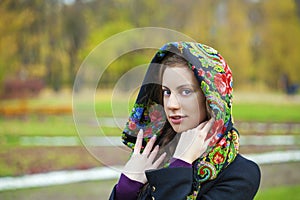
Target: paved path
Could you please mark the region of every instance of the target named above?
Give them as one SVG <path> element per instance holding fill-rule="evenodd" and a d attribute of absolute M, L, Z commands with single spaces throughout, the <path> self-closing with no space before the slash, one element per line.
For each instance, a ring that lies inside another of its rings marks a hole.
<path fill-rule="evenodd" d="M 42 174 L 26 175 L 19 177 L 6 177 L 0 178 L 0 191 L 7 190 L 37 187 L 65 184 L 86 181 L 104 180 L 111 179 L 115 179 L 119 178 L 121 166 L 114 166 L 110 168 L 106 167 L 102 167 L 85 170 L 63 171 L 51 172 Z M 260 165 L 275 163 L 292 162 L 300 162 L 300 150 L 295 151 L 278 151 L 259 154 L 251 154 L 243 155 L 247 158 L 254 161 Z"/>
<path fill-rule="evenodd" d="M 79 137 L 71 136 L 23 136 L 19 138 L 19 142 L 18 140 L 19 145 L 24 146 L 82 146 L 82 144 Z M 240 138 L 240 144 L 243 145 L 269 146 L 278 145 L 300 145 L 300 135 L 270 135 L 264 136 L 260 135 L 256 136 L 245 135 Z M 87 145 L 100 146 L 106 147 L 109 146 L 124 146 L 121 140 L 121 137 L 117 136 L 113 136 L 105 137 L 101 136 L 97 137 L 89 136 L 85 136 L 87 137 L 82 138 Z"/>

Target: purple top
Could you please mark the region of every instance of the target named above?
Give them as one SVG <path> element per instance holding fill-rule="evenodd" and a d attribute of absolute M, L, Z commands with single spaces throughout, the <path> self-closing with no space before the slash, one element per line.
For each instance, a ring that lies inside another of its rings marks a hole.
<path fill-rule="evenodd" d="M 140 189 L 143 185 L 144 184 L 130 179 L 122 173 L 120 177 L 119 181 L 116 187 L 116 200 L 136 200 Z M 178 159 L 172 158 L 169 166 L 170 168 L 181 167 L 192 167 L 192 165 L 182 160 Z"/>
<path fill-rule="evenodd" d="M 130 179 L 122 173 L 118 183 L 116 187 L 116 192 L 115 199 L 118 200 L 136 200 L 138 195 L 139 190 L 143 185 L 144 184 Z"/>

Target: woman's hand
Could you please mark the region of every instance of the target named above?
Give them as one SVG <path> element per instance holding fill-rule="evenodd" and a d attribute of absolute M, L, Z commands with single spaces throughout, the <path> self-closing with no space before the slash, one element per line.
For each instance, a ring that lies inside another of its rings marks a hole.
<path fill-rule="evenodd" d="M 156 157 L 159 150 L 159 146 L 158 145 L 151 151 L 156 139 L 156 136 L 152 137 L 148 143 L 147 144 L 142 154 L 140 153 L 142 145 L 143 137 L 143 130 L 140 130 L 137 136 L 137 138 L 134 150 L 132 155 L 128 162 L 126 164 L 122 173 L 132 180 L 134 180 L 143 183 L 143 184 L 147 182 L 145 171 L 148 170 L 153 169 L 157 169 L 164 159 L 167 153 L 163 153 L 154 163 L 155 156 Z"/>
<path fill-rule="evenodd" d="M 212 137 L 208 139 L 205 142 L 205 139 L 207 135 L 211 129 L 214 123 L 214 119 L 212 117 L 210 120 L 202 123 L 200 125 L 193 129 L 188 130 L 182 133 L 181 134 L 180 138 L 173 156 L 174 158 L 183 160 L 184 161 L 191 164 L 204 153 Z"/>

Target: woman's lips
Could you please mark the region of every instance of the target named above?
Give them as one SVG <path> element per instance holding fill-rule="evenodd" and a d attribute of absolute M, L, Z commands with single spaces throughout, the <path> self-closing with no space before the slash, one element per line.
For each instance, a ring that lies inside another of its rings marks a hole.
<path fill-rule="evenodd" d="M 170 121 L 174 124 L 179 124 L 184 120 L 185 116 L 181 116 L 177 115 L 179 116 L 175 115 L 177 116 L 169 116 Z"/>

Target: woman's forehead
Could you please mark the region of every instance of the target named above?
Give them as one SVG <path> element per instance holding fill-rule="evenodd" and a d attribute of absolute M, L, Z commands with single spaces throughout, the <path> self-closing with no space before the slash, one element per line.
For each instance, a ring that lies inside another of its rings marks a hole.
<path fill-rule="evenodd" d="M 167 67 L 164 72 L 163 75 L 162 80 L 162 84 L 163 86 L 172 85 L 177 87 L 181 85 L 185 85 L 198 86 L 199 84 L 195 77 L 193 72 L 186 66 L 182 65 L 178 65 L 178 66 Z"/>

